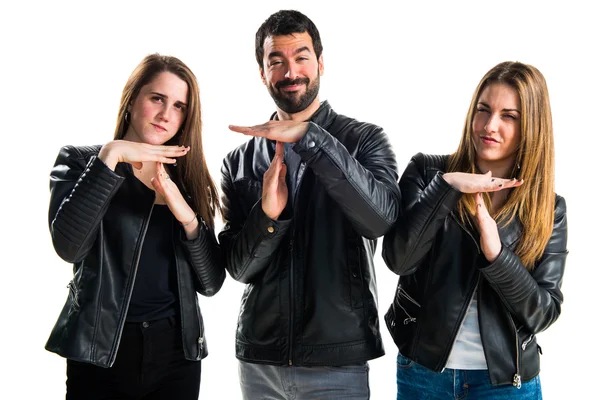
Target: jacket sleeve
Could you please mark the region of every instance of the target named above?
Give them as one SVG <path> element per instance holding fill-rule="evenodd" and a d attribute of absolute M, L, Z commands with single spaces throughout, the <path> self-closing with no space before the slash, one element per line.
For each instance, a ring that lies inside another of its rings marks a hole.
<path fill-rule="evenodd" d="M 504 246 L 496 260 L 486 267 L 480 269 L 483 275 L 498 294 L 509 311 L 530 333 L 536 334 L 548 328 L 560 315 L 563 298 L 561 288 L 567 254 L 567 229 L 566 206 L 564 198 L 556 196 L 554 224 L 552 234 L 540 260 L 536 264 L 534 269 L 531 273 L 526 269 L 517 255 Z"/>
<path fill-rule="evenodd" d="M 227 159 L 226 157 L 222 169 L 222 202 L 225 225 L 219 237 L 225 260 L 226 268 L 233 279 L 248 284 L 268 266 L 275 251 L 279 246 L 289 227 L 291 220 L 272 220 L 263 212 L 260 199 L 247 214 L 242 205 L 242 200 L 235 189 Z"/>
<path fill-rule="evenodd" d="M 50 186 L 49 227 L 55 251 L 64 260 L 71 263 L 77 262 L 85 258 L 96 238 L 100 223 L 106 212 L 112 198 L 122 183 L 124 179 L 109 168 L 96 156 L 97 152 L 94 148 L 78 148 L 71 146 L 66 146 L 61 149 L 51 173 L 50 180 Z"/>
<path fill-rule="evenodd" d="M 435 175 L 428 182 L 427 175 L 428 170 L 426 158 L 441 157 L 425 155 L 419 153 L 412 158 L 401 178 L 399 183 L 402 194 L 401 214 L 395 226 L 384 238 L 382 252 L 383 259 L 390 270 L 399 275 L 407 275 L 415 272 L 422 260 L 431 249 L 435 236 L 443 225 L 446 218 L 455 207 L 462 195 L 442 178 L 442 173 L 438 168 L 434 168 L 429 172 Z"/>
<path fill-rule="evenodd" d="M 364 134 L 356 158 L 349 153 L 345 146 L 329 133 L 311 121 L 305 135 L 293 148 L 312 170 L 333 200 L 339 205 L 358 233 L 369 239 L 375 239 L 386 233 L 393 225 L 398 215 L 400 199 L 400 192 L 396 183 L 397 177 L 397 166 L 395 156 L 386 135 L 381 128 L 375 128 Z"/>
<path fill-rule="evenodd" d="M 226 275 L 220 247 L 215 237 L 214 230 L 208 227 L 203 219 L 199 218 L 199 233 L 198 237 L 192 240 L 187 239 L 183 230 L 181 230 L 181 241 L 186 251 L 186 255 L 197 278 L 199 285 L 198 292 L 203 295 L 209 297 L 215 295 L 221 288 Z"/>

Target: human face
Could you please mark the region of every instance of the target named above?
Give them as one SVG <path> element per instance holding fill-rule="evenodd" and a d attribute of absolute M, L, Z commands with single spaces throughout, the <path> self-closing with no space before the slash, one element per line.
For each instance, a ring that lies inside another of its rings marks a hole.
<path fill-rule="evenodd" d="M 186 117 L 188 88 L 187 83 L 174 74 L 166 71 L 160 73 L 148 84 L 142 87 L 138 95 L 128 108 L 130 115 L 130 125 L 123 139 L 157 145 L 161 145 L 173 138 L 179 130 Z"/>
<path fill-rule="evenodd" d="M 318 95 L 320 82 L 320 76 L 323 72 L 323 65 L 322 56 L 317 59 L 313 46 L 312 37 L 306 32 L 287 35 L 269 36 L 264 40 L 264 50 L 263 67 L 260 72 L 262 80 L 279 109 L 289 114 L 294 114 L 304 110 L 314 103 Z"/>
<path fill-rule="evenodd" d="M 517 152 L 521 139 L 521 105 L 517 90 L 503 83 L 492 83 L 485 87 L 478 98 L 476 110 L 472 123 L 473 138 L 477 156 L 477 164 L 482 171 L 493 169 L 501 171 L 507 171 L 511 169 L 515 162 Z"/>

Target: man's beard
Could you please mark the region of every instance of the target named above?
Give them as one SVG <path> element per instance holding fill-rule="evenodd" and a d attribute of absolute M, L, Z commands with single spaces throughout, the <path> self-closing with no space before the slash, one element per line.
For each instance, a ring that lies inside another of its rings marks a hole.
<path fill-rule="evenodd" d="M 316 78 L 312 84 L 308 78 L 298 78 L 294 80 L 285 79 L 278 82 L 273 86 L 268 84 L 268 90 L 278 108 L 289 114 L 294 114 L 305 110 L 314 100 L 318 94 L 320 86 L 320 76 L 317 74 Z M 299 85 L 301 84 L 306 85 L 306 92 L 302 95 L 298 95 L 298 92 L 290 92 L 280 91 L 283 86 Z"/>

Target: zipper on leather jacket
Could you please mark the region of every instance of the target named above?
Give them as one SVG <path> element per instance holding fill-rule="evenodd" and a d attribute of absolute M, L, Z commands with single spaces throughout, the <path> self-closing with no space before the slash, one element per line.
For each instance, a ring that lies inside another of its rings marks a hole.
<path fill-rule="evenodd" d="M 522 350 L 525 351 L 527 347 L 532 341 L 534 337 L 534 336 L 532 333 L 527 340 L 525 340 L 521 346 Z"/>
<path fill-rule="evenodd" d="M 513 381 L 512 385 L 518 389 L 520 389 L 522 384 L 521 380 L 520 369 L 520 352 L 519 345 L 518 332 L 515 324 L 512 318 L 509 314 L 509 318 L 513 327 L 515 332 L 516 352 L 516 372 L 513 377 Z"/>
<path fill-rule="evenodd" d="M 133 291 L 133 287 L 136 277 L 142 250 L 143 244 L 151 216 L 153 211 L 155 198 L 146 219 L 144 222 L 143 230 L 142 230 L 140 243 L 137 252 L 135 256 L 135 261 L 133 271 L 133 273 L 130 277 L 131 283 L 131 287 L 127 295 L 126 302 L 123 315 L 120 319 L 118 329 L 118 336 L 116 346 L 117 351 L 115 351 L 110 361 L 111 367 L 115 360 L 122 336 L 123 327 L 125 322 L 128 311 L 130 301 Z"/>
<path fill-rule="evenodd" d="M 81 307 L 80 306 L 78 299 L 78 291 L 73 280 L 72 280 L 68 283 L 67 287 L 69 290 L 69 298 L 70 296 L 72 302 L 72 306 L 69 310 L 69 314 L 70 314 Z"/>
<path fill-rule="evenodd" d="M 403 297 L 412 303 L 419 308 L 421 307 L 419 303 L 415 300 L 399 285 L 397 289 L 397 295 Z M 408 317 L 403 320 L 403 324 L 406 325 L 411 322 L 416 323 L 416 317 L 412 317 L 408 311 L 398 302 L 399 307 L 402 309 L 407 316 Z M 395 326 L 395 321 L 392 321 L 392 326 Z"/>
<path fill-rule="evenodd" d="M 293 289 L 294 285 L 293 272 L 293 237 L 289 242 L 290 264 L 290 310 L 289 333 L 289 342 L 288 365 L 292 367 L 292 357 L 293 351 L 292 347 L 293 339 L 293 323 L 294 309 L 293 298 L 294 298 L 293 294 L 294 290 Z M 292 231 L 292 237 L 293 235 L 293 229 Z"/>
<path fill-rule="evenodd" d="M 294 236 L 297 205 L 298 194 L 302 184 L 302 179 L 306 167 L 306 163 L 302 161 L 298 167 L 298 174 L 296 180 L 296 188 L 293 199 L 292 223 L 290 228 L 291 236 L 289 247 L 290 267 L 290 312 L 289 335 L 289 342 L 288 365 L 293 366 L 293 341 L 294 337 L 293 333 L 294 317 L 294 310 L 295 306 L 294 301 L 294 257 L 293 253 L 294 247 Z"/>

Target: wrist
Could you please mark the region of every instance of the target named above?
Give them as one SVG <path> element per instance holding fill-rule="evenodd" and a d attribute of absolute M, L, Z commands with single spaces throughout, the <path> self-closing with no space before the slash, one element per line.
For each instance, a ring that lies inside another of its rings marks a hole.
<path fill-rule="evenodd" d="M 194 213 L 194 216 L 186 221 L 182 222 L 183 221 L 179 221 L 180 223 L 184 228 L 189 226 L 190 225 L 195 221 L 197 220 L 197 213 Z"/>
<path fill-rule="evenodd" d="M 110 146 L 111 145 L 107 144 L 103 146 L 98 155 L 98 158 L 109 168 L 114 171 L 118 161 L 116 157 L 114 157 L 110 149 Z"/>
<path fill-rule="evenodd" d="M 491 250 L 487 252 L 484 253 L 485 256 L 488 261 L 488 262 L 492 263 L 495 262 L 500 254 L 502 248 L 501 246 L 497 249 Z"/>
<path fill-rule="evenodd" d="M 442 178 L 449 184 L 454 187 L 454 177 L 453 173 L 444 173 L 443 175 L 442 173 Z"/>

